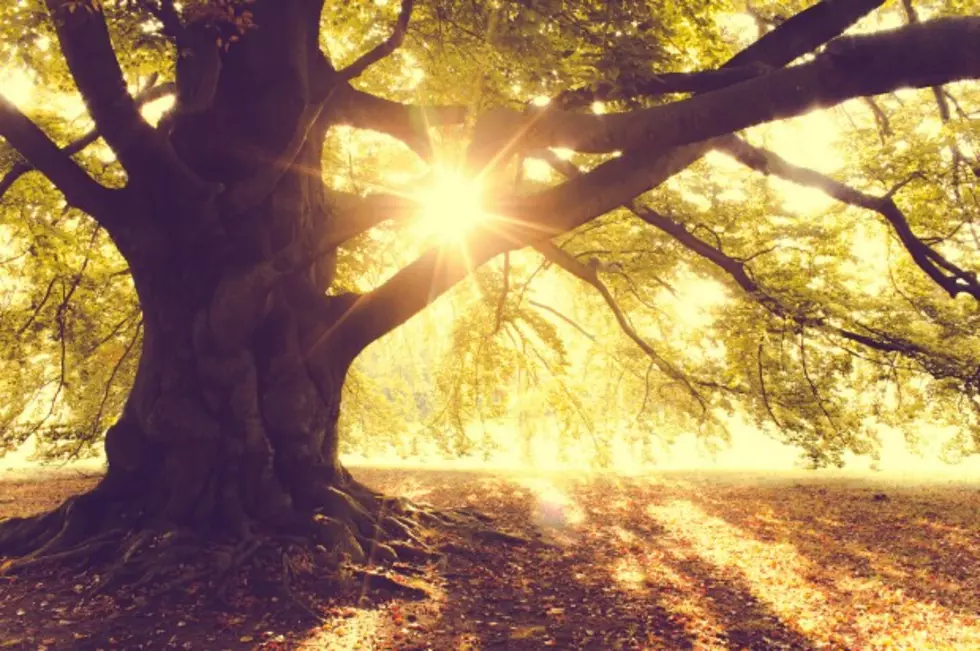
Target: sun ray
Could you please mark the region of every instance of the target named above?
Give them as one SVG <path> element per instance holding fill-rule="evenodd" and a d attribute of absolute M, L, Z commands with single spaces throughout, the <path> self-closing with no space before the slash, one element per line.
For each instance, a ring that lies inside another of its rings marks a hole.
<path fill-rule="evenodd" d="M 432 175 L 432 181 L 420 189 L 414 196 L 422 207 L 419 225 L 425 238 L 443 242 L 458 242 L 462 244 L 469 232 L 490 218 L 489 214 L 481 207 L 482 188 L 478 180 L 471 179 L 451 169 L 441 168 L 434 171 Z"/>

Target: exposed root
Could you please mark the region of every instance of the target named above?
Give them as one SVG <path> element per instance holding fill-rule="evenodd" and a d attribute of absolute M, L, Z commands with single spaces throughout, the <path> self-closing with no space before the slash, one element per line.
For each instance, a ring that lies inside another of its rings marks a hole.
<path fill-rule="evenodd" d="M 13 559 L 3 566 L 4 573 L 12 574 L 45 565 L 68 565 L 80 562 L 90 563 L 104 553 L 118 545 L 118 539 L 122 537 L 123 532 L 115 530 L 92 538 L 80 544 L 65 550 L 44 554 L 37 553 L 18 559 Z"/>
<path fill-rule="evenodd" d="M 38 558 L 56 554 L 74 547 L 81 541 L 86 530 L 91 527 L 92 512 L 96 497 L 93 492 L 68 499 L 58 508 L 50 512 L 29 518 L 16 518 L 3 522 L 0 528 L 0 554 Z"/>
<path fill-rule="evenodd" d="M 482 529 L 471 532 L 472 538 L 483 542 L 500 543 L 511 545 L 525 545 L 534 542 L 530 539 L 520 535 L 507 532 L 500 530 Z"/>
<path fill-rule="evenodd" d="M 283 595 L 287 600 L 316 621 L 323 623 L 325 620 L 300 598 L 294 592 L 291 588 L 291 576 L 294 571 L 287 552 L 285 550 L 281 556 L 281 561 L 282 571 L 280 584 Z"/>
<path fill-rule="evenodd" d="M 185 589 L 209 591 L 219 603 L 228 603 L 231 592 L 241 585 L 277 584 L 284 597 L 309 616 L 320 617 L 297 597 L 292 586 L 296 577 L 313 576 L 315 584 L 325 586 L 358 578 L 366 588 L 393 591 L 413 599 L 429 596 L 424 589 L 402 583 L 385 574 L 385 567 L 418 580 L 443 558 L 444 547 L 435 550 L 436 530 L 454 529 L 470 540 L 516 544 L 531 542 L 525 538 L 486 527 L 490 519 L 470 509 L 441 510 L 385 496 L 353 482 L 349 486 L 324 488 L 321 507 L 298 521 L 291 520 L 288 532 L 252 521 L 245 536 L 205 537 L 188 530 L 144 526 L 116 515 L 121 512 L 91 501 L 91 494 L 67 501 L 62 507 L 45 515 L 0 523 L 0 553 L 13 557 L 0 565 L 0 573 L 27 572 L 38 567 L 85 563 L 93 572 L 92 592 L 122 591 L 154 600 Z"/>
<path fill-rule="evenodd" d="M 388 575 L 368 570 L 359 569 L 354 572 L 355 578 L 361 582 L 365 589 L 384 590 L 391 592 L 410 599 L 421 600 L 427 599 L 432 596 L 429 592 L 421 588 L 397 581 Z"/>
<path fill-rule="evenodd" d="M 413 545 L 408 543 L 396 541 L 392 541 L 389 545 L 396 555 L 398 559 L 413 563 L 430 563 L 439 561 L 443 556 L 426 545 Z"/>

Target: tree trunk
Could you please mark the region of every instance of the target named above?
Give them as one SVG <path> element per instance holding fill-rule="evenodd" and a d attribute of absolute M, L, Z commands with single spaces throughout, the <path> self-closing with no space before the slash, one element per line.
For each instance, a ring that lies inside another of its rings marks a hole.
<path fill-rule="evenodd" d="M 352 297 L 326 295 L 334 276 L 334 255 L 317 255 L 317 235 L 335 219 L 342 219 L 326 200 L 321 177 L 322 148 L 331 117 L 328 101 L 292 165 L 261 203 L 234 217 L 234 224 L 216 218 L 213 197 L 170 196 L 152 183 L 131 181 L 125 193 L 133 227 L 115 237 L 130 266 L 145 320 L 142 356 L 125 412 L 106 435 L 108 473 L 98 488 L 46 517 L 8 523 L 0 529 L 0 554 L 43 556 L 76 549 L 93 535 L 120 527 L 131 532 L 150 527 L 178 528 L 211 537 L 240 539 L 259 531 L 308 526 L 314 510 L 341 527 L 342 540 L 372 541 L 382 526 L 389 532 L 408 534 L 404 524 L 380 512 L 386 501 L 353 480 L 339 463 L 337 427 L 344 379 L 349 366 L 366 342 L 338 341 L 319 347 L 322 336 L 351 305 Z M 328 65 L 317 47 L 320 5 L 317 0 L 279 0 L 254 5 L 258 28 L 224 54 L 216 96 L 206 112 L 171 115 L 169 137 L 178 158 L 216 188 L 229 188 L 277 159 L 297 132 L 306 109 L 316 102 L 313 67 Z"/>
<path fill-rule="evenodd" d="M 143 355 L 126 413 L 107 441 L 110 480 L 143 485 L 150 509 L 169 521 L 244 531 L 253 522 L 278 521 L 291 511 L 321 506 L 330 486 L 348 482 L 338 458 L 337 426 L 343 381 L 356 350 L 316 350 L 315 337 L 341 315 L 346 298 L 324 296 L 334 275 L 332 255 L 314 259 L 318 221 L 330 219 L 320 173 L 323 142 L 330 120 L 329 108 L 313 127 L 294 164 L 262 203 L 237 217 L 234 224 L 209 224 L 208 213 L 177 216 L 183 227 L 169 232 L 172 241 L 150 265 L 131 260 L 145 325 Z M 180 158 L 206 180 L 230 187 L 276 159 L 296 133 L 304 110 L 314 102 L 313 67 L 324 63 L 317 41 L 320 3 L 312 0 L 257 4 L 257 30 L 224 54 L 217 91 L 209 110 L 187 116 L 175 111 L 171 141 Z M 157 206 L 147 206 L 158 223 L 168 219 Z M 301 259 L 316 260 L 311 264 L 293 267 Z"/>

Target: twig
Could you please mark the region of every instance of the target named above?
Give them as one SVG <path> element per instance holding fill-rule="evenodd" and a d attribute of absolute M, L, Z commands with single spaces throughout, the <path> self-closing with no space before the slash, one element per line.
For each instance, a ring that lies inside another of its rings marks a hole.
<path fill-rule="evenodd" d="M 402 0 L 400 12 L 393 33 L 383 42 L 358 59 L 354 63 L 340 71 L 339 75 L 341 79 L 348 80 L 358 77 L 365 72 L 367 68 L 390 55 L 400 46 L 404 40 L 414 6 L 414 0 Z"/>

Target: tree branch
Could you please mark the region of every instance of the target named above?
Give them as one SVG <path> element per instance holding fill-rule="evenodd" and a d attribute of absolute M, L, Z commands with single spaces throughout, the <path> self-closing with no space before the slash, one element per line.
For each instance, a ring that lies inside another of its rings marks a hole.
<path fill-rule="evenodd" d="M 966 271 L 950 262 L 934 249 L 926 244 L 914 234 L 905 215 L 892 200 L 891 193 L 884 197 L 877 197 L 863 193 L 816 171 L 798 166 L 769 151 L 755 147 L 736 137 L 724 138 L 717 147 L 745 165 L 766 175 L 773 174 L 797 184 L 818 189 L 841 202 L 877 212 L 889 222 L 904 247 L 918 266 L 952 297 L 965 292 L 980 301 L 980 284 L 975 273 Z"/>
<path fill-rule="evenodd" d="M 139 93 L 134 98 L 134 103 L 138 108 L 174 93 L 176 86 L 172 83 L 165 83 L 160 85 L 147 88 Z M 36 169 L 29 161 L 25 160 L 16 163 L 0 180 L 0 200 L 13 185 L 22 176 Z M 101 135 L 97 128 L 93 128 L 80 138 L 62 149 L 67 156 L 74 156 L 100 139 Z"/>
<path fill-rule="evenodd" d="M 419 203 L 405 196 L 379 193 L 362 196 L 326 189 L 326 200 L 331 210 L 330 219 L 322 219 L 315 235 L 318 251 L 328 251 L 390 219 L 405 219 L 417 213 L 420 209 Z"/>
<path fill-rule="evenodd" d="M 682 224 L 634 201 L 629 201 L 622 206 L 640 219 L 669 235 L 691 251 L 719 266 L 732 276 L 740 286 L 760 301 L 772 306 L 776 305 L 772 298 L 765 294 L 749 275 L 745 268 L 745 263 L 725 255 L 721 250 L 706 243 L 691 232 Z M 549 149 L 542 152 L 536 152 L 535 156 L 543 159 L 554 169 L 567 178 L 577 178 L 584 175 L 575 165 L 556 156 Z"/>
<path fill-rule="evenodd" d="M 163 26 L 163 34 L 175 42 L 181 37 L 184 28 L 174 0 L 160 0 L 159 5 L 154 6 L 144 2 L 144 5 L 147 9 Z"/>
<path fill-rule="evenodd" d="M 659 151 L 729 134 L 756 124 L 796 116 L 818 107 L 827 107 L 855 97 L 876 95 L 903 87 L 923 87 L 980 76 L 980 17 L 935 20 L 880 33 L 839 39 L 811 61 L 748 80 L 711 93 L 647 109 L 611 115 L 592 115 L 564 112 L 546 107 L 527 113 L 501 108 L 492 110 L 479 119 L 468 156 L 470 168 L 479 171 L 494 159 L 501 160 L 500 151 L 512 152 L 549 147 L 563 147 L 586 153 L 606 153 L 644 148 Z"/>
<path fill-rule="evenodd" d="M 596 341 L 596 337 L 585 329 L 570 317 L 550 306 L 536 301 L 532 299 L 528 299 L 528 304 L 539 309 L 550 313 L 574 328 L 584 336 L 594 342 Z"/>
<path fill-rule="evenodd" d="M 599 277 L 596 270 L 582 263 L 552 242 L 543 242 L 534 245 L 535 249 L 553 263 L 595 288 L 600 294 L 612 312 L 621 330 L 670 378 L 683 384 L 699 404 L 704 415 L 707 410 L 704 400 L 685 375 L 662 356 L 634 329 L 606 285 Z"/>
<path fill-rule="evenodd" d="M 425 160 L 431 160 L 432 148 L 428 133 L 429 127 L 461 124 L 466 118 L 466 108 L 461 106 L 424 107 L 408 105 L 381 98 L 355 89 L 347 84 L 338 86 L 330 105 L 332 123 L 385 133 L 403 142 Z"/>
<path fill-rule="evenodd" d="M 921 347 L 910 341 L 875 333 L 876 336 L 868 336 L 831 323 L 825 318 L 811 316 L 789 308 L 757 283 L 748 273 L 745 262 L 731 257 L 700 239 L 690 232 L 681 224 L 644 206 L 631 202 L 627 207 L 634 215 L 669 235 L 684 247 L 723 270 L 751 297 L 777 318 L 786 319 L 803 327 L 810 327 L 884 353 L 897 353 L 916 361 L 929 372 L 936 368 L 936 354 Z M 549 152 L 550 156 L 547 160 L 561 173 L 574 179 L 582 173 L 572 164 L 562 160 Z M 941 363 L 952 366 L 948 359 Z"/>
<path fill-rule="evenodd" d="M 761 395 L 763 403 L 768 414 L 773 422 L 779 430 L 785 430 L 785 428 L 776 416 L 771 406 L 766 387 L 764 375 L 763 354 L 764 344 L 760 342 L 758 346 L 757 357 L 757 369 Z"/>
<path fill-rule="evenodd" d="M 341 342 L 356 347 L 355 355 L 369 343 L 403 323 L 468 274 L 470 270 L 504 251 L 519 248 L 529 242 L 543 240 L 576 227 L 655 187 L 694 162 L 711 148 L 711 141 L 656 153 L 630 151 L 599 166 L 580 178 L 520 200 L 500 200 L 491 208 L 508 221 L 494 220 L 492 228 L 478 228 L 469 240 L 475 244 L 465 257 L 452 248 L 429 250 L 374 291 L 360 298 L 341 322 L 321 337 L 318 345 Z M 881 4 L 881 0 L 853 0 L 849 2 L 823 2 L 795 16 L 729 61 L 726 68 L 753 64 L 784 65 L 845 30 L 866 14 Z"/>
<path fill-rule="evenodd" d="M 674 93 L 690 93 L 699 94 L 714 91 L 771 72 L 774 67 L 764 64 L 688 72 L 665 73 L 656 75 L 651 79 L 640 82 L 628 89 L 621 89 L 613 83 L 603 81 L 594 87 L 581 87 L 563 91 L 552 101 L 555 107 L 562 110 L 571 111 L 589 106 L 596 101 L 631 100 L 641 98 L 652 98 Z"/>
<path fill-rule="evenodd" d="M 36 125 L 14 105 L 0 95 L 0 135 L 22 156 L 26 159 L 31 167 L 41 171 L 65 197 L 68 204 L 87 213 L 100 222 L 111 220 L 111 206 L 112 191 L 99 184 L 74 162 L 69 154 L 62 150 Z"/>
<path fill-rule="evenodd" d="M 390 55 L 401 45 L 407 32 L 408 26 L 414 6 L 414 0 L 402 0 L 400 12 L 393 33 L 386 40 L 361 57 L 352 64 L 339 72 L 340 77 L 345 80 L 356 78 L 365 72 L 367 68 Z"/>
<path fill-rule="evenodd" d="M 167 147 L 162 136 L 143 119 L 134 100 L 127 91 L 122 72 L 111 43 L 104 16 L 100 7 L 89 0 L 83 0 L 81 5 L 68 0 L 45 0 L 53 21 L 62 52 L 88 111 L 101 135 L 130 175 L 143 174 L 159 177 L 163 173 L 173 181 L 184 183 L 201 183 L 179 160 L 171 149 Z"/>
<path fill-rule="evenodd" d="M 724 67 L 738 67 L 761 62 L 774 67 L 782 67 L 840 35 L 862 18 L 884 4 L 884 0 L 851 0 L 847 2 L 838 2 L 834 0 L 822 0 L 784 21 L 774 29 L 766 33 L 754 43 L 727 62 Z"/>

